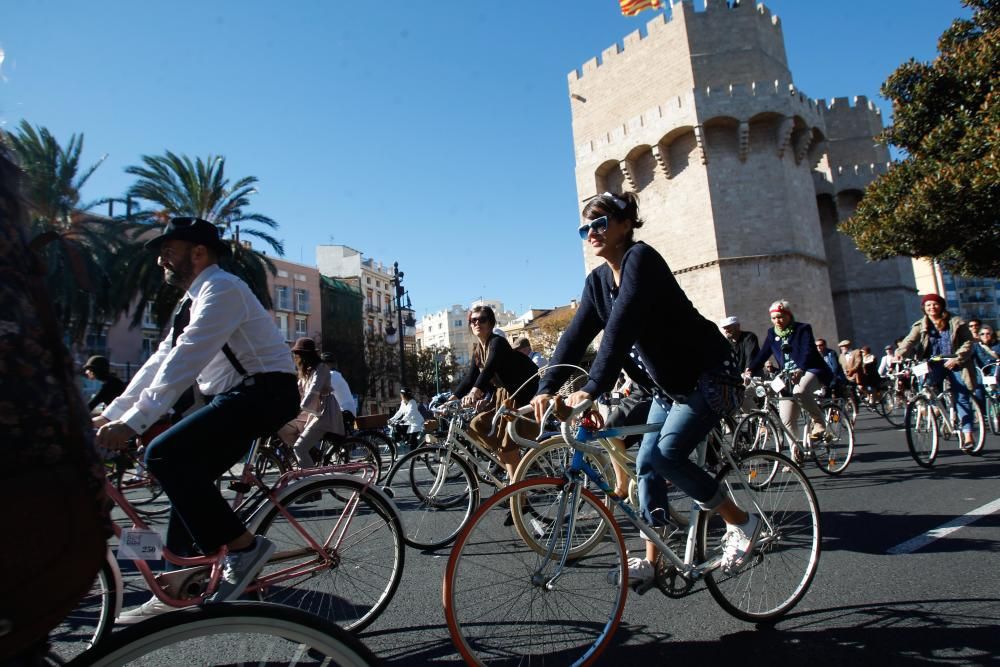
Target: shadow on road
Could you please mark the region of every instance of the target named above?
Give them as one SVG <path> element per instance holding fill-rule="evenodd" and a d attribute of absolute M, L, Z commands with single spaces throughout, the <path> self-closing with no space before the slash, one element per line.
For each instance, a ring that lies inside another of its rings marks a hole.
<path fill-rule="evenodd" d="M 718 641 L 678 642 L 651 640 L 640 626 L 620 629 L 614 645 L 602 657 L 602 664 L 640 663 L 681 665 L 718 664 L 721 660 L 732 659 L 743 665 L 772 664 L 823 666 L 961 664 L 1000 665 L 996 629 L 1000 622 L 1000 599 L 989 599 L 909 601 L 822 609 L 790 615 L 773 627 L 762 626 L 721 636 Z"/>

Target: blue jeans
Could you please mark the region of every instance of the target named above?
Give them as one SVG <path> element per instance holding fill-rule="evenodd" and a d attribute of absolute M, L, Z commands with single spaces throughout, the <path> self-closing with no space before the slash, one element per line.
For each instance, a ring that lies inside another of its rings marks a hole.
<path fill-rule="evenodd" d="M 172 504 L 166 539 L 166 546 L 177 555 L 191 555 L 193 542 L 206 555 L 240 536 L 246 529 L 215 485 L 215 481 L 246 454 L 254 439 L 276 430 L 299 413 L 299 396 L 295 376 L 291 374 L 265 374 L 251 387 L 238 386 L 231 390 L 213 397 L 208 404 L 189 415 L 154 439 L 146 450 L 146 463 Z"/>
<path fill-rule="evenodd" d="M 950 392 L 955 404 L 963 433 L 973 433 L 973 420 L 972 395 L 962 378 L 961 369 L 950 370 L 944 367 L 943 363 L 930 361 L 926 383 L 939 389 L 943 384 L 943 380 L 947 377 L 950 384 Z"/>
<path fill-rule="evenodd" d="M 644 434 L 636 459 L 638 490 L 641 512 L 646 521 L 654 525 L 663 525 L 666 520 L 667 496 L 667 479 L 704 507 L 709 509 L 718 506 L 724 500 L 717 481 L 688 457 L 717 423 L 718 419 L 699 392 L 695 392 L 686 397 L 686 403 L 654 398 L 646 424 L 664 422 L 661 431 Z"/>

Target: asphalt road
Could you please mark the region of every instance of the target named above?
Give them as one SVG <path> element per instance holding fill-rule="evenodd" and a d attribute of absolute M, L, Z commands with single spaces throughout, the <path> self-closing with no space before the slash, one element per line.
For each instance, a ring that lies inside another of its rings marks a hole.
<path fill-rule="evenodd" d="M 907 452 L 904 432 L 892 428 L 881 418 L 864 411 L 857 423 L 857 447 L 852 465 L 838 478 L 827 477 L 811 463 L 805 469 L 816 490 L 822 512 L 823 550 L 815 580 L 806 596 L 792 612 L 772 627 L 757 627 L 728 616 L 701 585 L 684 599 L 670 599 L 654 590 L 642 596 L 630 592 L 621 626 L 600 664 L 650 659 L 690 665 L 730 658 L 742 664 L 786 663 L 818 665 L 907 664 L 1000 664 L 1000 454 L 1000 437 L 988 435 L 983 457 L 974 458 L 959 452 L 955 441 L 944 442 L 933 470 L 918 468 Z M 424 552 L 408 549 L 400 589 L 384 614 L 360 637 L 389 666 L 460 663 L 449 638 L 440 601 L 440 587 L 449 550 Z M 139 604 L 148 597 L 134 576 L 129 576 L 125 604 Z M 632 538 L 628 548 L 640 551 L 642 542 Z"/>

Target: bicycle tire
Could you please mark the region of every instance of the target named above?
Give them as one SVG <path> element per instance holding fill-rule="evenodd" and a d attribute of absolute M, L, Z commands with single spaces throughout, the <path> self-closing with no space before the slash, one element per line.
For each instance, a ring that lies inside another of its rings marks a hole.
<path fill-rule="evenodd" d="M 159 516 L 169 512 L 171 506 L 170 502 L 160 503 L 156 502 L 163 494 L 163 489 L 144 465 L 136 461 L 134 472 L 128 473 L 132 468 L 117 464 L 113 475 L 115 487 L 129 503 L 136 512 L 147 518 Z M 127 474 L 131 476 L 129 481 L 124 480 Z"/>
<path fill-rule="evenodd" d="M 380 664 L 378 658 L 357 638 L 329 621 L 294 608 L 259 602 L 232 602 L 183 609 L 155 617 L 116 633 L 105 642 L 70 663 L 75 667 L 116 667 L 122 665 L 178 665 L 182 664 L 215 665 L 256 664 L 279 665 L 337 665 L 343 667 L 366 667 Z"/>
<path fill-rule="evenodd" d="M 827 431 L 822 440 L 811 444 L 812 457 L 821 471 L 832 476 L 840 475 L 848 466 L 852 459 L 855 447 L 854 430 L 852 422 L 844 415 L 836 404 L 824 405 L 824 414 L 827 424 Z M 809 437 L 808 432 L 804 432 L 803 437 L 804 441 Z"/>
<path fill-rule="evenodd" d="M 253 467 L 256 477 L 270 487 L 279 477 L 290 469 L 286 462 L 281 459 L 274 451 L 266 449 L 257 452 Z"/>
<path fill-rule="evenodd" d="M 580 488 L 582 499 L 594 511 L 602 514 L 612 529 L 605 532 L 603 540 L 584 557 L 567 562 L 559 577 L 549 588 L 551 569 L 542 577 L 533 576 L 539 566 L 557 567 L 561 554 L 558 543 L 551 559 L 529 547 L 512 526 L 504 524 L 508 508 L 521 502 L 519 496 L 524 493 L 559 494 L 566 480 L 555 478 L 531 478 L 508 487 L 491 497 L 482 505 L 459 536 L 447 563 L 442 594 L 451 641 L 468 664 L 525 664 L 536 658 L 547 664 L 594 664 L 612 639 L 620 621 L 627 594 L 627 566 L 624 539 L 608 508 L 589 490 Z"/>
<path fill-rule="evenodd" d="M 988 397 L 987 400 L 987 419 L 990 430 L 994 435 L 1000 435 L 1000 400 Z"/>
<path fill-rule="evenodd" d="M 74 609 L 60 624 L 49 633 L 50 652 L 66 662 L 75 658 L 104 640 L 110 634 L 115 618 L 115 606 L 118 593 L 116 579 L 111 565 L 106 559 L 102 564 L 89 591 L 83 596 Z"/>
<path fill-rule="evenodd" d="M 971 448 L 962 448 L 962 451 L 972 456 L 977 456 L 981 455 L 984 447 L 986 434 L 986 421 L 982 411 L 978 403 L 974 397 L 970 397 L 973 410 L 972 411 L 973 426 L 975 435 L 974 443 Z"/>
<path fill-rule="evenodd" d="M 321 565 L 316 552 L 274 504 L 270 506 L 256 531 L 276 544 L 277 551 L 258 577 L 263 587 L 257 592 L 263 600 L 300 608 L 334 622 L 351 632 L 357 632 L 375 620 L 393 597 L 401 579 L 405 553 L 402 526 L 395 508 L 358 479 L 327 477 L 304 483 L 282 501 L 283 509 L 297 521 L 324 550 L 331 560 L 325 567 L 281 582 L 281 577 L 291 568 L 307 569 Z M 350 520 L 343 520 L 344 508 L 356 497 L 358 501 Z"/>
<path fill-rule="evenodd" d="M 905 424 L 904 420 L 906 401 L 905 395 L 890 388 L 883 393 L 882 400 L 882 415 L 889 424 L 897 428 L 903 428 Z"/>
<path fill-rule="evenodd" d="M 345 439 L 329 440 L 324 439 L 320 443 L 321 461 L 322 465 L 354 464 L 365 463 L 373 466 L 376 471 L 376 482 L 382 478 L 385 470 L 378 448 L 375 444 L 368 440 L 354 437 L 349 437 Z"/>
<path fill-rule="evenodd" d="M 416 549 L 434 549 L 452 543 L 479 504 L 480 488 L 476 474 L 462 457 L 441 446 L 424 446 L 401 455 L 385 477 L 383 489 L 391 496 L 401 516 L 406 544 Z M 447 459 L 448 471 L 440 471 L 438 467 Z M 438 477 L 439 472 L 445 472 L 443 479 Z"/>
<path fill-rule="evenodd" d="M 364 439 L 373 443 L 377 448 L 384 465 L 388 468 L 392 466 L 396 461 L 398 456 L 398 450 L 395 442 L 383 432 L 371 429 L 354 432 L 351 436 Z"/>
<path fill-rule="evenodd" d="M 770 414 L 763 411 L 756 411 L 748 414 L 741 419 L 733 433 L 731 444 L 733 450 L 734 458 L 741 459 L 755 452 L 762 451 L 773 451 L 780 454 L 784 438 L 783 432 L 774 422 Z M 777 465 L 770 470 L 761 470 L 764 475 L 759 484 L 766 484 L 770 482 L 777 470 Z"/>
<path fill-rule="evenodd" d="M 793 608 L 808 591 L 817 570 L 821 549 L 820 511 L 815 493 L 802 470 L 784 455 L 772 452 L 754 452 L 737 462 L 750 484 L 745 486 L 727 463 L 716 478 L 736 503 L 758 514 L 765 523 L 757 548 L 748 563 L 739 571 L 729 574 L 718 568 L 706 572 L 705 581 L 711 595 L 722 608 L 735 617 L 750 622 L 769 622 L 781 617 Z M 721 553 L 717 543 L 725 531 L 725 522 L 714 512 L 700 512 L 696 546 L 700 562 L 705 562 Z M 755 470 L 778 467 L 778 471 L 766 485 L 757 484 L 753 478 Z M 748 494 L 752 499 L 753 507 L 746 507 Z"/>
<path fill-rule="evenodd" d="M 932 467 L 937 455 L 939 444 L 939 434 L 935 415 L 929 400 L 925 396 L 917 394 L 907 405 L 904 420 L 904 425 L 909 453 L 917 464 L 926 468 Z"/>

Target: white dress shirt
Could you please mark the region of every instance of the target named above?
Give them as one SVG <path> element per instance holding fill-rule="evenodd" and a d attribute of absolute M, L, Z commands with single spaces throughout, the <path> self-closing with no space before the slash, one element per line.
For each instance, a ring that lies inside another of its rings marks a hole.
<path fill-rule="evenodd" d="M 124 392 L 105 409 L 103 416 L 110 420 L 120 420 L 141 434 L 167 412 L 183 392 L 196 381 L 202 394 L 213 395 L 230 390 L 244 380 L 221 350 L 227 342 L 236 358 L 250 375 L 268 372 L 296 373 L 289 347 L 282 338 L 273 319 L 241 279 L 213 265 L 201 271 L 184 295 L 192 300 L 189 322 L 172 347 L 173 332 L 172 327 L 154 353 L 136 374 Z"/>
<path fill-rule="evenodd" d="M 330 370 L 331 385 L 336 399 L 342 410 L 348 411 L 356 415 L 357 407 L 356 401 L 346 380 L 340 372 L 336 370 Z"/>

